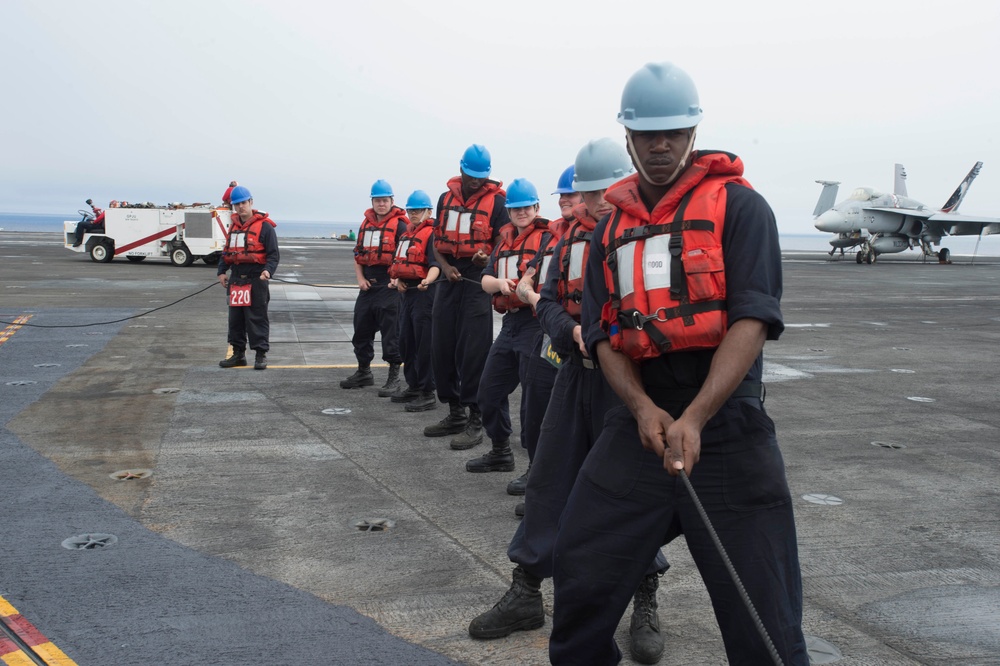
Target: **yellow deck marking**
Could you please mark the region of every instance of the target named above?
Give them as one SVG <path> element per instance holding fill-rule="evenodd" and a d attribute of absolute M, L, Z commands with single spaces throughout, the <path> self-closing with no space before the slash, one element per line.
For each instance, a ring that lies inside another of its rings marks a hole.
<path fill-rule="evenodd" d="M 17 631 L 18 627 L 5 620 L 19 615 L 21 625 L 28 624 L 39 637 L 46 638 L 32 625 L 8 602 L 0 595 L 0 621 L 13 630 L 24 640 L 28 643 L 34 652 L 43 659 L 48 666 L 78 666 L 75 662 L 68 657 L 56 646 L 50 641 L 46 640 L 35 645 L 30 645 L 30 640 L 26 640 L 22 632 Z M 7 666 L 34 666 L 35 662 L 20 650 L 0 655 L 0 660 Z M 9 640 L 4 637 L 0 641 Z"/>
<path fill-rule="evenodd" d="M 6 341 L 30 319 L 33 315 L 22 315 L 14 319 L 13 323 L 5 327 L 0 333 L 0 344 Z"/>

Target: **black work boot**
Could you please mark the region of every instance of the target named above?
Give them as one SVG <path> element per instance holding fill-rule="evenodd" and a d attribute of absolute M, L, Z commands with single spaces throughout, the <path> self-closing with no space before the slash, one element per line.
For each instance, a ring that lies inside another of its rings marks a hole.
<path fill-rule="evenodd" d="M 630 623 L 629 640 L 630 652 L 633 659 L 643 664 L 657 664 L 664 650 L 664 640 L 659 628 L 656 594 L 658 586 L 658 574 L 653 573 L 645 576 L 634 595 L 633 604 L 633 612 Z"/>
<path fill-rule="evenodd" d="M 265 351 L 257 350 L 255 355 L 254 370 L 265 370 L 267 367 L 267 357 Z"/>
<path fill-rule="evenodd" d="M 527 481 L 531 468 L 530 461 L 528 467 L 524 474 L 508 483 L 506 490 L 507 494 L 514 496 L 522 496 L 525 494 Z"/>
<path fill-rule="evenodd" d="M 514 512 L 515 516 L 519 518 L 523 518 L 525 514 L 525 502 L 520 502 L 515 505 Z"/>
<path fill-rule="evenodd" d="M 341 388 L 348 389 L 360 388 L 366 386 L 374 386 L 374 380 L 369 366 L 359 366 L 358 370 L 348 378 L 340 382 Z"/>
<path fill-rule="evenodd" d="M 479 458 L 471 460 L 466 463 L 466 470 L 474 473 L 497 472 L 509 472 L 514 471 L 515 466 L 514 459 L 509 444 L 509 439 L 502 442 L 493 442 L 493 446 L 491 450 Z"/>
<path fill-rule="evenodd" d="M 505 637 L 515 631 L 536 629 L 544 626 L 544 613 L 541 594 L 539 589 L 541 581 L 519 566 L 514 569 L 510 588 L 493 608 L 473 619 L 469 626 L 469 633 L 471 637 L 479 639 L 491 639 Z"/>
<path fill-rule="evenodd" d="M 379 397 L 389 397 L 400 388 L 400 381 L 399 377 L 401 364 L 397 363 L 390 363 L 387 379 L 384 385 L 379 389 L 378 394 Z"/>
<path fill-rule="evenodd" d="M 392 403 L 407 403 L 417 399 L 421 394 L 420 390 L 408 386 L 404 389 L 401 385 L 394 393 L 389 396 Z"/>
<path fill-rule="evenodd" d="M 421 412 L 437 408 L 437 401 L 433 392 L 418 392 L 418 396 L 413 400 L 406 404 L 405 411 L 410 412 Z"/>
<path fill-rule="evenodd" d="M 219 362 L 219 366 L 223 368 L 228 368 L 242 366 L 246 366 L 247 364 L 245 354 L 245 350 L 241 349 L 233 349 L 233 355 Z"/>
<path fill-rule="evenodd" d="M 474 407 L 470 407 L 470 411 L 468 423 L 464 431 L 450 441 L 450 448 L 454 450 L 467 450 L 481 443 L 483 438 L 482 415 L 480 411 Z"/>
<path fill-rule="evenodd" d="M 449 402 L 450 411 L 448 415 L 438 423 L 424 428 L 424 435 L 428 437 L 439 437 L 463 432 L 468 422 L 468 416 L 464 407 L 458 402 Z"/>

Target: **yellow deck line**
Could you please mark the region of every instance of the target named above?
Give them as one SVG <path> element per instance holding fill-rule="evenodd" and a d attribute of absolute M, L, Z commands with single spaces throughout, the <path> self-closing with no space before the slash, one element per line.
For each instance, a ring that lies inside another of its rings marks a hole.
<path fill-rule="evenodd" d="M 56 646 L 50 640 L 37 645 L 31 646 L 32 650 L 44 660 L 48 666 L 78 666 L 75 662 L 68 657 Z M 0 659 L 6 666 L 34 666 L 35 662 L 28 657 L 24 652 L 20 650 L 3 655 Z M 0 595 L 0 619 L 21 614 Z"/>

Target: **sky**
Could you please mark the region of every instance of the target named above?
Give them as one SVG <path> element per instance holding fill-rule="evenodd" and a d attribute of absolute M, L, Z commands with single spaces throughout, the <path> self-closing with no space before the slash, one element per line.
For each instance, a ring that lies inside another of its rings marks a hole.
<path fill-rule="evenodd" d="M 727 150 L 743 157 L 746 177 L 773 206 L 782 233 L 811 233 L 819 179 L 842 181 L 839 200 L 861 185 L 891 192 L 894 162 L 907 167 L 909 196 L 938 208 L 978 160 L 985 166 L 960 210 L 1000 217 L 1000 86 L 993 70 L 1000 61 L 1000 3 L 954 1 L 947 3 L 844 0 L 838 3 L 714 1 L 551 2 L 514 0 L 498 4 L 439 0 L 339 3 L 283 1 L 1 0 L 0 5 L 0 62 L 4 62 L 0 103 L 0 212 L 70 214 L 85 201 L 217 202 L 232 178 L 251 189 L 256 206 L 278 220 L 351 222 L 362 218 L 374 180 L 387 179 L 401 205 L 412 190 L 424 189 L 436 200 L 469 144 L 485 144 L 492 154 L 494 179 L 529 178 L 542 193 L 542 214 L 557 216 L 556 180 L 589 140 L 608 136 L 624 144 L 623 128 L 616 121 L 623 85 L 644 63 L 671 61 L 688 72 L 696 82 L 704 112 L 696 147 Z"/>

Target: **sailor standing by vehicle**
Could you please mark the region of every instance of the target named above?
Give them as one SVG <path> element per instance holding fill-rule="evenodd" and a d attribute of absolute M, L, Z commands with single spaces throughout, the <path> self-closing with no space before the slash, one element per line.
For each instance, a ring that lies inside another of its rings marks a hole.
<path fill-rule="evenodd" d="M 399 345 L 407 387 L 399 389 L 389 397 L 392 403 L 406 403 L 406 412 L 418 412 L 437 408 L 432 362 L 431 337 L 431 322 L 433 295 L 428 289 L 438 278 L 440 269 L 433 257 L 434 223 L 431 198 L 423 191 L 418 189 L 410 195 L 406 203 L 406 212 L 411 224 L 400 240 L 389 274 L 402 296 L 399 308 Z"/>
<path fill-rule="evenodd" d="M 234 208 L 224 250 L 218 264 L 218 279 L 227 290 L 229 304 L 228 313 L 228 341 L 232 349 L 232 355 L 220 362 L 220 367 L 227 368 L 247 365 L 245 354 L 247 345 L 256 352 L 254 369 L 266 370 L 269 345 L 269 324 L 268 313 L 269 291 L 268 282 L 276 271 L 279 260 L 279 247 L 274 223 L 265 212 L 254 210 L 251 193 L 246 187 L 236 186 L 231 193 L 231 201 Z M 231 277 L 226 275 L 231 270 Z"/>

